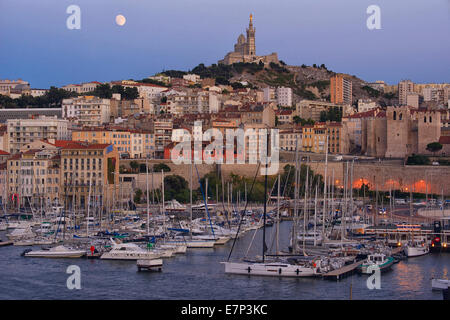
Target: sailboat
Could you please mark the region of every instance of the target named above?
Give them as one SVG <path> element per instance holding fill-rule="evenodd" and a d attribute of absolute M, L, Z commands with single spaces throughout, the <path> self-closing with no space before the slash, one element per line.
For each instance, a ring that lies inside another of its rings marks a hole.
<path fill-rule="evenodd" d="M 264 197 L 263 226 L 263 233 L 262 242 L 263 251 L 261 260 L 245 260 L 237 262 L 231 262 L 229 261 L 221 262 L 225 267 L 225 273 L 233 274 L 267 276 L 288 277 L 310 277 L 317 274 L 319 265 L 315 260 L 306 259 L 302 260 L 291 258 L 291 260 L 279 255 L 272 256 L 273 261 L 266 261 L 266 255 L 267 247 L 265 241 L 265 234 L 267 210 L 267 189 L 268 177 L 267 173 L 268 161 L 268 136 L 266 136 L 266 167 Z M 250 192 L 252 192 L 257 173 L 260 166 L 258 165 L 256 174 L 254 178 Z"/>

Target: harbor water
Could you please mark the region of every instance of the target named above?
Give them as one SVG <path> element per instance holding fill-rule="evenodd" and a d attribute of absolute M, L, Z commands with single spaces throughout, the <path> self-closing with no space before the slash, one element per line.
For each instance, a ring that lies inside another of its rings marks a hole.
<path fill-rule="evenodd" d="M 137 272 L 136 261 L 116 261 L 84 258 L 74 259 L 25 258 L 20 255 L 26 249 L 31 247 L 13 246 L 0 247 L 0 299 L 219 299 L 234 300 L 257 299 L 281 300 L 324 299 L 351 299 L 376 299 L 409 299 L 442 300 L 442 293 L 431 289 L 431 277 L 448 278 L 450 271 L 450 254 L 434 253 L 401 261 L 393 266 L 392 270 L 381 274 L 381 288 L 369 290 L 367 284 L 368 276 L 353 274 L 339 281 L 332 281 L 319 278 L 285 278 L 235 275 L 225 274 L 221 261 L 226 261 L 233 242 L 231 239 L 227 244 L 210 249 L 188 249 L 187 253 L 164 259 L 163 272 Z M 250 231 L 237 241 L 230 259 L 237 259 L 244 256 L 254 235 L 254 231 Z M 66 283 L 70 274 L 65 272 L 70 265 L 78 265 L 81 271 L 81 289 L 68 289 Z M 262 228 L 254 238 L 248 257 L 262 254 Z M 287 249 L 290 222 L 282 222 L 280 226 L 280 249 Z M 269 248 L 275 248 L 274 227 L 268 227 L 266 231 L 266 243 Z M 1 231 L 0 236 L 5 240 L 5 233 Z"/>

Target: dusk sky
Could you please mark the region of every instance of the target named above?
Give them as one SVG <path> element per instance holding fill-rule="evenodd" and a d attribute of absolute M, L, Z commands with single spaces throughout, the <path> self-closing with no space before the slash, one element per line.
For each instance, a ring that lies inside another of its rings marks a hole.
<path fill-rule="evenodd" d="M 277 52 L 280 59 L 291 65 L 325 64 L 331 70 L 355 75 L 367 81 L 383 80 L 392 85 L 405 78 L 419 83 L 432 82 L 450 82 L 450 0 L 229 0 L 225 1 L 203 0 L 0 0 L 0 79 L 21 79 L 29 81 L 33 88 L 45 88 L 95 80 L 102 81 L 125 79 L 141 79 L 161 71 L 171 69 L 189 70 L 201 63 L 208 65 L 215 63 L 231 50 L 240 33 L 244 33 L 248 23 L 249 14 L 253 13 L 256 32 L 256 53 L 260 55 Z M 81 30 L 70 30 L 66 28 L 67 7 L 74 4 L 81 8 Z M 378 5 L 381 9 L 381 30 L 368 30 L 366 25 L 368 5 Z M 114 19 L 119 13 L 126 17 L 125 26 L 118 26 Z"/>

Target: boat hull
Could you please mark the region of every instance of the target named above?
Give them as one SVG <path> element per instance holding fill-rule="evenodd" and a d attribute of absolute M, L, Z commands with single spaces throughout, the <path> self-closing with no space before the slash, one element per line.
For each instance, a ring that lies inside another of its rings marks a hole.
<path fill-rule="evenodd" d="M 282 263 L 254 263 L 226 262 L 222 262 L 225 266 L 225 273 L 233 274 L 250 275 L 266 276 L 285 277 L 311 277 L 316 275 L 315 269 L 307 267 Z"/>
<path fill-rule="evenodd" d="M 432 290 L 444 290 L 449 288 L 450 284 L 450 280 L 444 279 L 432 279 Z"/>
<path fill-rule="evenodd" d="M 390 257 L 388 257 L 386 262 L 382 264 L 379 264 L 378 267 L 379 267 L 381 272 L 383 272 L 387 271 L 391 268 L 395 261 L 394 258 Z M 369 267 L 373 265 L 374 264 L 368 264 L 364 263 L 359 266 L 358 266 L 357 270 L 359 273 L 366 274 L 371 274 L 374 272 L 369 270 Z"/>
<path fill-rule="evenodd" d="M 100 259 L 109 260 L 137 260 L 156 259 L 161 258 L 161 254 L 157 254 L 149 252 L 150 253 L 117 253 L 105 252 L 100 258 Z"/>
<path fill-rule="evenodd" d="M 47 258 L 79 258 L 85 255 L 85 251 L 77 251 L 65 253 L 59 252 L 39 251 L 31 251 L 25 254 L 26 257 Z"/>
<path fill-rule="evenodd" d="M 423 246 L 425 247 L 405 247 L 404 251 L 406 256 L 409 257 L 415 257 L 425 255 L 429 253 L 430 251 L 428 246 Z"/>

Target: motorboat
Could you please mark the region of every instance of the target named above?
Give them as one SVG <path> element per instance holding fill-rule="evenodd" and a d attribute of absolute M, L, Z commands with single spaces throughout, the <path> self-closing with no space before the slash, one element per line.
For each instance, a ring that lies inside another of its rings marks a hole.
<path fill-rule="evenodd" d="M 23 255 L 26 257 L 30 257 L 51 258 L 78 258 L 84 256 L 87 252 L 84 250 L 80 250 L 71 248 L 61 245 L 54 247 L 47 250 L 31 250 L 29 249 L 24 251 Z"/>
<path fill-rule="evenodd" d="M 144 249 L 133 243 L 117 243 L 112 240 L 113 246 L 111 250 L 102 254 L 100 259 L 123 260 L 128 260 L 149 259 L 157 259 L 162 257 L 162 253 L 148 249 Z"/>
<path fill-rule="evenodd" d="M 373 270 L 373 267 L 378 267 L 382 273 L 383 272 L 386 271 L 390 269 L 394 263 L 394 259 L 393 257 L 389 257 L 384 254 L 380 253 L 376 253 L 374 254 L 370 254 L 367 258 L 362 264 L 357 267 L 357 271 L 360 273 L 365 274 L 372 274 Z"/>
<path fill-rule="evenodd" d="M 174 250 L 172 251 L 176 254 L 182 254 L 186 253 L 187 249 L 187 245 L 185 244 L 179 244 L 173 243 L 175 244 L 163 244 L 159 245 L 159 248 L 163 249 L 167 249 Z"/>
<path fill-rule="evenodd" d="M 31 227 L 27 227 L 25 228 L 17 228 L 12 231 L 6 235 L 10 240 L 15 240 L 27 238 L 33 238 L 35 235 L 32 231 Z"/>

